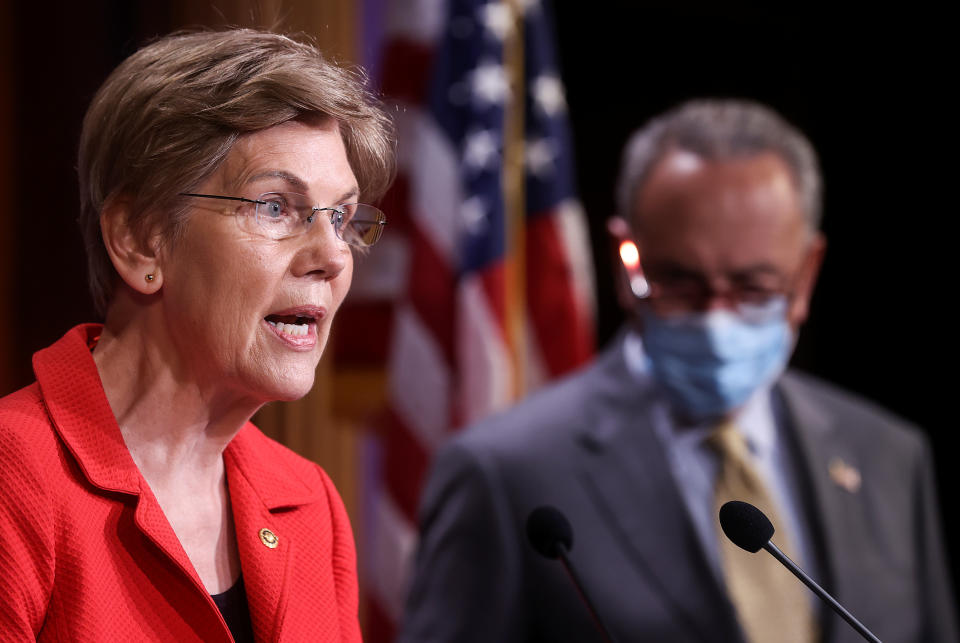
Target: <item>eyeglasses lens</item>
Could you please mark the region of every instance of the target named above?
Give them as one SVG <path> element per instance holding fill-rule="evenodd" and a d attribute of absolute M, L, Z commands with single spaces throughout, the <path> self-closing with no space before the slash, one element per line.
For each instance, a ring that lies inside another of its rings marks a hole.
<path fill-rule="evenodd" d="M 323 215 L 328 217 L 336 232 L 338 238 L 351 245 L 365 247 L 373 245 L 380 237 L 387 218 L 378 208 L 363 204 L 348 204 L 330 208 L 322 208 L 318 210 L 302 195 L 291 193 L 267 193 L 259 196 L 254 218 L 256 230 L 249 230 L 276 240 L 298 235 L 306 231 L 315 221 L 318 216 Z"/>

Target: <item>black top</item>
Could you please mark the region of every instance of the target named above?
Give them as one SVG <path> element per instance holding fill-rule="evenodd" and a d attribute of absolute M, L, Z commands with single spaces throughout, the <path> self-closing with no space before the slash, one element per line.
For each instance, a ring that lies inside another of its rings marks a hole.
<path fill-rule="evenodd" d="M 236 643 L 254 643 L 254 638 L 248 604 L 242 574 L 235 584 L 230 588 L 222 593 L 211 596 L 229 628 Z"/>

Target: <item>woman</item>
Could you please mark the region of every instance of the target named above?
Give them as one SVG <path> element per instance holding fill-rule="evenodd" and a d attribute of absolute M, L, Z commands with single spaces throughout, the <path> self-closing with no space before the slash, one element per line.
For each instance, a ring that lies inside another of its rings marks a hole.
<path fill-rule="evenodd" d="M 340 499 L 323 470 L 263 436 L 248 420 L 266 401 L 298 399 L 309 391 L 334 315 L 348 289 L 352 270 L 351 248 L 372 246 L 386 221 L 379 210 L 356 202 L 381 196 L 393 174 L 390 124 L 354 75 L 324 60 L 313 47 L 272 33 L 236 30 L 172 35 L 141 49 L 114 71 L 95 96 L 84 121 L 79 154 L 82 212 L 80 220 L 89 258 L 91 290 L 106 324 L 78 326 L 33 358 L 37 382 L 0 402 L 0 640 L 150 641 L 359 641 L 355 557 L 351 530 Z"/>

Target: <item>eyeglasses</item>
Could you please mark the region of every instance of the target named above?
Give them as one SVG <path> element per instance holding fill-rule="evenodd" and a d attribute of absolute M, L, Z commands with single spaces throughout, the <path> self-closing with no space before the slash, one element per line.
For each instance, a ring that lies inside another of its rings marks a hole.
<path fill-rule="evenodd" d="M 781 309 L 792 297 L 792 285 L 785 280 L 773 277 L 766 280 L 774 283 L 742 282 L 732 281 L 721 291 L 716 290 L 701 279 L 692 277 L 660 276 L 648 275 L 649 292 L 647 296 L 651 306 L 658 315 L 667 316 L 705 310 L 711 300 L 718 296 L 726 301 L 730 308 L 744 318 L 760 321 L 772 314 L 781 314 Z"/>
<path fill-rule="evenodd" d="M 269 192 L 261 195 L 256 199 L 228 196 L 188 193 L 181 193 L 180 196 L 237 201 L 247 205 L 241 206 L 236 213 L 241 226 L 247 232 L 275 240 L 279 240 L 300 235 L 309 229 L 319 212 L 326 212 L 338 238 L 350 245 L 363 248 L 373 246 L 381 236 L 386 222 L 385 214 L 376 207 L 361 203 L 343 204 L 333 207 L 321 207 L 311 204 L 305 195 L 285 192 Z"/>

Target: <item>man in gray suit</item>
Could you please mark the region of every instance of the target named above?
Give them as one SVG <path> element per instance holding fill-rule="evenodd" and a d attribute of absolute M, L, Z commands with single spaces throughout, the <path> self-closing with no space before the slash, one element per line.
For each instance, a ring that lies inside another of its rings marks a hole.
<path fill-rule="evenodd" d="M 812 597 L 786 570 L 758 570 L 771 556 L 731 550 L 717 528 L 716 508 L 725 495 L 756 494 L 776 517 L 774 543 L 789 543 L 791 555 L 885 643 L 957 640 L 957 624 L 934 492 L 929 447 L 920 432 L 877 406 L 785 368 L 807 309 L 826 244 L 818 231 L 821 178 L 810 142 L 768 108 L 739 101 L 693 101 L 652 121 L 628 141 L 617 196 L 620 216 L 609 227 L 623 249 L 620 298 L 632 321 L 592 366 L 452 439 L 437 457 L 422 500 L 420 544 L 400 641 L 413 642 L 601 641 L 601 637 L 558 561 L 543 558 L 528 544 L 524 525 L 531 511 L 546 504 L 561 509 L 574 528 L 571 558 L 602 620 L 619 641 L 860 641 L 860 636 Z M 720 447 L 722 434 L 743 446 L 736 456 Z"/>

